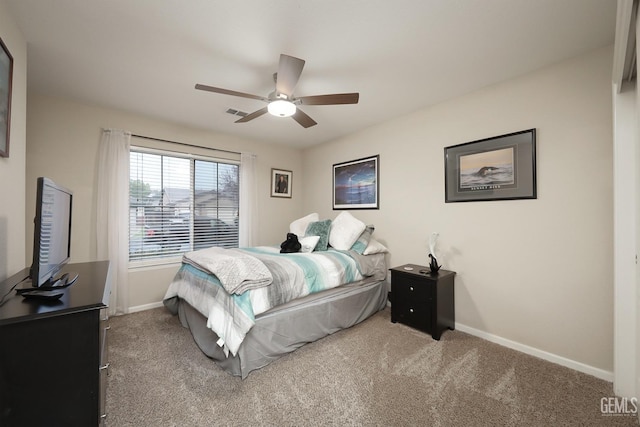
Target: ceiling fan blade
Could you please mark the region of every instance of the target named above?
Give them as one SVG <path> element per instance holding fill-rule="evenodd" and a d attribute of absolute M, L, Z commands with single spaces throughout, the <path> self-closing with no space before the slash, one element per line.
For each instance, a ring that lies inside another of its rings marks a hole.
<path fill-rule="evenodd" d="M 281 53 L 280 58 L 276 82 L 276 92 L 285 94 L 290 99 L 304 67 L 305 61 L 301 59 L 287 55 Z"/>
<path fill-rule="evenodd" d="M 195 84 L 195 88 L 199 90 L 209 91 L 211 92 L 223 94 L 235 96 L 252 99 L 260 100 L 268 102 L 267 98 L 255 95 L 224 89 L 205 85 L 199 84 Z"/>
<path fill-rule="evenodd" d="M 359 100 L 359 93 L 344 93 L 342 94 L 333 94 L 310 96 L 301 97 L 296 99 L 296 101 L 300 101 L 301 105 L 327 105 L 350 104 L 357 104 Z"/>
<path fill-rule="evenodd" d="M 251 113 L 244 117 L 234 122 L 237 123 L 244 123 L 254 119 L 263 115 L 268 111 L 267 107 L 264 107 L 260 109 L 252 113 Z"/>
<path fill-rule="evenodd" d="M 308 128 L 317 124 L 313 119 L 301 110 L 300 111 L 299 107 L 293 115 L 292 118 L 305 128 Z"/>

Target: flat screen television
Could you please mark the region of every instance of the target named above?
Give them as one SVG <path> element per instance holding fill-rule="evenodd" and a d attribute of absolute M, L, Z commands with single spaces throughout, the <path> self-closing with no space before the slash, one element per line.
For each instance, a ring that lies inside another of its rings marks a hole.
<path fill-rule="evenodd" d="M 30 271 L 31 287 L 44 288 L 52 286 L 57 279 L 57 275 L 63 266 L 70 260 L 71 230 L 73 192 L 55 183 L 49 178 L 39 177 L 37 181 L 36 213 L 34 220 L 34 234 L 33 259 Z"/>

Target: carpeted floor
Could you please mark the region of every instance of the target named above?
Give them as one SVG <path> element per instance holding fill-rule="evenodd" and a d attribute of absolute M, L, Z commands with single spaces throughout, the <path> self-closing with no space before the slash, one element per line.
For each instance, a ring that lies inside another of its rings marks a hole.
<path fill-rule="evenodd" d="M 639 425 L 635 416 L 602 416 L 600 399 L 613 396 L 612 385 L 596 378 L 505 348 L 458 331 L 446 331 L 439 342 L 427 335 L 400 324 L 391 323 L 388 308 L 360 324 L 305 346 L 262 369 L 252 372 L 244 381 L 225 372 L 200 352 L 187 329 L 182 327 L 178 319 L 162 308 L 111 318 L 109 336 L 110 373 L 107 391 L 107 425 L 112 426 L 497 426 L 616 426 Z"/>

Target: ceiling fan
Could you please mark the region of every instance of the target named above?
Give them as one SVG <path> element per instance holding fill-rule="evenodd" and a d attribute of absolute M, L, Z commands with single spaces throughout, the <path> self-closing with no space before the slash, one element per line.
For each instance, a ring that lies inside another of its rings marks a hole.
<path fill-rule="evenodd" d="M 305 61 L 301 59 L 287 55 L 281 53 L 277 73 L 274 74 L 275 90 L 266 97 L 200 84 L 195 85 L 195 89 L 258 100 L 268 103 L 264 107 L 239 119 L 234 123 L 242 123 L 250 121 L 267 113 L 281 117 L 291 117 L 303 127 L 307 128 L 318 124 L 297 106 L 304 105 L 324 105 L 357 104 L 359 100 L 359 93 L 349 93 L 294 97 L 293 93 L 303 69 Z"/>

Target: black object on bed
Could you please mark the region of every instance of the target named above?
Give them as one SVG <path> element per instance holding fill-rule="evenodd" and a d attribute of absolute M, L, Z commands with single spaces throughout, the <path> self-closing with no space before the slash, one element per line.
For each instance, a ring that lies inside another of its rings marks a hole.
<path fill-rule="evenodd" d="M 298 239 L 297 235 L 293 233 L 287 233 L 286 239 L 280 246 L 280 253 L 294 253 L 299 252 L 302 246 Z"/>

